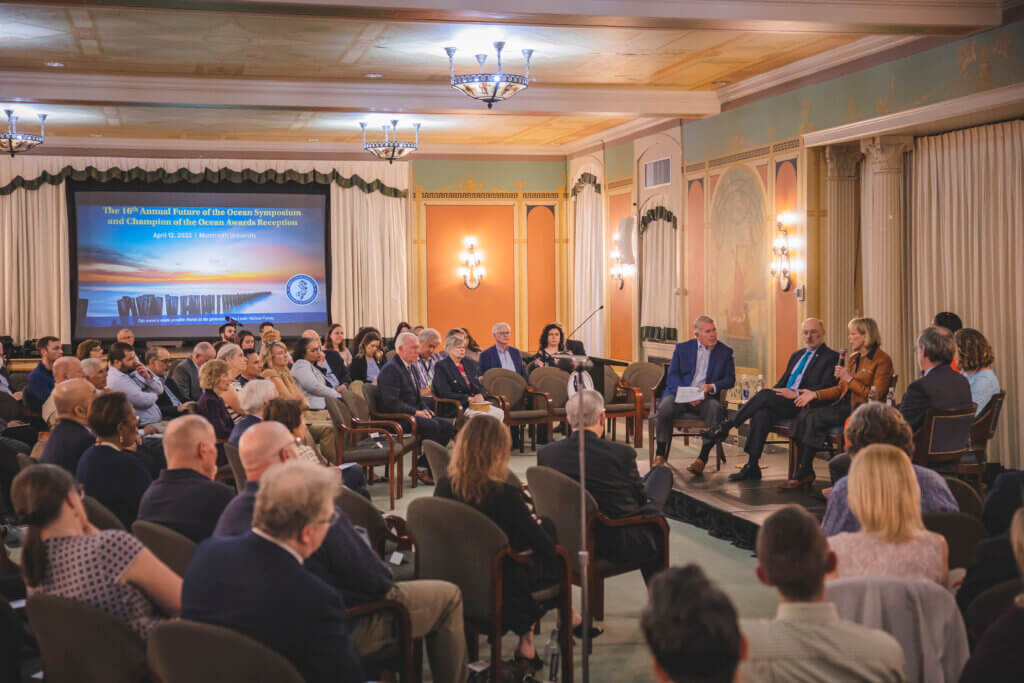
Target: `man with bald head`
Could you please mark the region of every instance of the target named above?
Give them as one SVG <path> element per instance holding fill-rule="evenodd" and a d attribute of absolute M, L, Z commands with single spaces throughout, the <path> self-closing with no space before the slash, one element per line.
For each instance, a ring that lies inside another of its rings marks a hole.
<path fill-rule="evenodd" d="M 235 495 L 232 488 L 213 480 L 217 472 L 217 457 L 216 440 L 213 428 L 202 416 L 188 415 L 173 419 L 168 423 L 163 436 L 163 445 L 167 466 L 147 489 L 140 501 L 138 519 L 160 524 L 172 529 L 198 543 L 211 536 L 222 513 Z"/>
<path fill-rule="evenodd" d="M 84 378 L 83 368 L 80 360 L 73 356 L 62 356 L 55 361 L 52 369 L 56 386 L 67 380 Z M 55 426 L 58 419 L 58 411 L 55 406 L 54 397 L 52 393 L 42 405 L 41 415 L 51 429 Z"/>
<path fill-rule="evenodd" d="M 57 385 L 51 395 L 57 414 L 57 421 L 45 443 L 39 462 L 57 465 L 69 471 L 73 476 L 76 472 L 79 460 L 84 452 L 96 442 L 96 438 L 87 426 L 87 417 L 95 394 L 94 387 L 85 379 L 77 378 L 64 381 Z"/>
<path fill-rule="evenodd" d="M 835 384 L 834 368 L 839 362 L 838 354 L 824 343 L 825 330 L 821 320 L 814 318 L 809 318 L 802 323 L 801 330 L 803 347 L 792 354 L 787 364 L 786 370 L 773 388 L 762 390 L 749 399 L 733 418 L 724 420 L 716 429 L 708 430 L 706 436 L 717 439 L 724 439 L 731 428 L 738 427 L 750 419 L 750 430 L 744 447 L 749 456 L 747 464 L 738 472 L 729 476 L 729 481 L 761 480 L 759 460 L 771 427 L 782 420 L 795 418 L 800 410 L 794 402 L 801 389 L 819 390 Z"/>
<path fill-rule="evenodd" d="M 370 546 L 361 538 L 344 512 L 335 507 L 335 514 L 321 546 L 304 563 L 305 568 L 338 590 L 347 607 L 386 598 L 402 603 L 409 608 L 413 638 L 425 638 L 434 680 L 461 683 L 468 677 L 461 594 L 456 586 L 448 582 L 419 580 L 395 583 L 389 569 Z M 293 460 L 297 457 L 295 439 L 285 426 L 276 422 L 261 422 L 248 428 L 239 439 L 239 453 L 247 478 L 246 486 L 226 508 L 214 532 L 214 537 L 244 535 L 251 527 L 261 480 L 266 472 L 276 464 Z M 389 617 L 375 612 L 352 622 L 352 640 L 362 656 L 370 655 L 394 643 L 394 629 Z"/>

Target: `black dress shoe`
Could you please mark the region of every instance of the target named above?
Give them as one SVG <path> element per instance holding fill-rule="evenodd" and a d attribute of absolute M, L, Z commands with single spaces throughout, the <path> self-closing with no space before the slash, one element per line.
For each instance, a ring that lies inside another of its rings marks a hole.
<path fill-rule="evenodd" d="M 747 464 L 739 471 L 728 476 L 729 481 L 735 482 L 748 480 L 753 481 L 760 481 L 762 478 L 762 474 L 760 468 L 757 464 Z"/>
<path fill-rule="evenodd" d="M 731 422 L 727 419 L 721 422 L 718 426 L 709 429 L 705 429 L 700 432 L 700 434 L 703 438 L 715 441 L 725 440 L 727 438 L 732 426 Z"/>

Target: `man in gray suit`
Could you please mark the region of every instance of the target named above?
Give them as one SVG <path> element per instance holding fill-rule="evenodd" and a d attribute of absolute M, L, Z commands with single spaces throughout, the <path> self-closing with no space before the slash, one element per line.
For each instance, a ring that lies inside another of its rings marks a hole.
<path fill-rule="evenodd" d="M 196 344 L 190 357 L 178 363 L 172 374 L 172 379 L 181 392 L 185 401 L 198 401 L 202 391 L 199 382 L 199 368 L 206 362 L 213 359 L 216 354 L 214 347 L 208 342 L 201 342 Z"/>

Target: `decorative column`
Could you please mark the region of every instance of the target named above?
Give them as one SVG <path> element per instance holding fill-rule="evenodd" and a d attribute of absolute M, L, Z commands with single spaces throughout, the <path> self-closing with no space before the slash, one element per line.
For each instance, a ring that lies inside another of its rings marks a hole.
<path fill-rule="evenodd" d="M 857 240 L 859 196 L 858 191 L 858 163 L 863 155 L 858 147 L 851 145 L 841 146 L 830 146 L 826 149 L 827 179 L 826 185 L 827 203 L 827 228 L 824 241 L 825 293 L 824 321 L 830 345 L 834 348 L 843 348 L 846 344 L 846 325 L 856 312 L 856 270 L 859 247 Z"/>
<path fill-rule="evenodd" d="M 866 208 L 862 223 L 863 285 L 864 315 L 875 319 L 879 326 L 883 341 L 883 347 L 892 358 L 895 372 L 900 374 L 896 397 L 901 397 L 910 377 L 916 377 L 909 352 L 909 335 L 905 327 L 906 295 L 906 227 L 904 223 L 904 199 L 903 153 L 912 148 L 913 138 L 877 138 L 860 142 L 866 158 L 867 167 L 865 187 Z"/>

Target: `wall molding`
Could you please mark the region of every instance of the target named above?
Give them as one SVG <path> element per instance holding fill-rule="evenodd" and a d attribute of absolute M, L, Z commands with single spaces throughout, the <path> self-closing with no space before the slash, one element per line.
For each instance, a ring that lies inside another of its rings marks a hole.
<path fill-rule="evenodd" d="M 633 177 L 629 177 L 606 182 L 606 186 L 609 191 L 629 187 L 631 187 L 633 183 Z"/>
<path fill-rule="evenodd" d="M 922 126 L 936 126 L 935 132 L 941 132 L 943 122 L 949 122 L 949 127 L 959 127 L 955 122 L 959 119 L 990 114 L 1000 120 L 998 111 L 1016 106 L 1024 109 L 1024 82 L 931 104 L 802 135 L 804 147 L 814 147 L 843 143 L 876 136 L 897 134 L 911 128 Z"/>
<path fill-rule="evenodd" d="M 771 146 L 768 145 L 760 147 L 754 148 L 741 152 L 708 160 L 707 164 L 709 168 L 715 168 L 740 161 L 761 157 L 767 157 L 771 152 Z"/>

